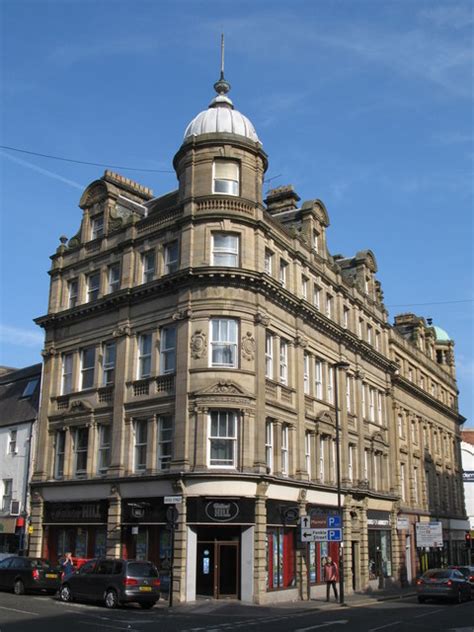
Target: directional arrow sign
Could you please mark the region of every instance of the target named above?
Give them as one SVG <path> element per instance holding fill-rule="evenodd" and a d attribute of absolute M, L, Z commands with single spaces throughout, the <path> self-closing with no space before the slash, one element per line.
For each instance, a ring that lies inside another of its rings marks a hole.
<path fill-rule="evenodd" d="M 300 519 L 301 529 L 306 529 L 310 527 L 310 517 L 307 515 L 303 515 Z"/>
<path fill-rule="evenodd" d="M 302 542 L 322 542 L 327 541 L 328 529 L 311 529 L 313 528 L 305 529 L 301 528 L 301 538 Z"/>

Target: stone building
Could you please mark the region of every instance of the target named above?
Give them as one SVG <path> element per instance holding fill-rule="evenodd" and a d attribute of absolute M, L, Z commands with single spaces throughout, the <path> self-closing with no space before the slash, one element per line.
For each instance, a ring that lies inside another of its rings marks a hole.
<path fill-rule="evenodd" d="M 172 539 L 169 524 L 174 522 L 174 596 L 177 601 L 193 601 L 197 595 L 230 596 L 256 603 L 307 598 L 318 593 L 324 556 L 338 557 L 338 542 L 300 542 L 299 516 L 307 515 L 313 528 L 337 512 L 336 399 L 339 403 L 340 445 L 346 591 L 413 578 L 423 562 L 415 546 L 415 522 L 443 521 L 446 559 L 459 561 L 465 515 L 459 453 L 461 415 L 458 411 L 452 342 L 423 319 L 406 313 L 389 325 L 374 255 L 368 249 L 351 257 L 331 256 L 326 246 L 329 214 L 319 198 L 302 202 L 290 185 L 262 194 L 267 157 L 251 122 L 234 108 L 228 94 L 230 86 L 221 75 L 212 104 L 189 123 L 174 162 L 179 189 L 157 198 L 151 190 L 110 171 L 87 187 L 81 198 L 82 222 L 74 238 L 63 238 L 52 261 L 48 314 L 36 320 L 45 330 L 44 371 L 38 452 L 32 485 L 34 529 L 29 552 L 54 558 L 69 548 L 77 558 L 104 554 L 152 559 L 163 572 L 170 567 Z"/>

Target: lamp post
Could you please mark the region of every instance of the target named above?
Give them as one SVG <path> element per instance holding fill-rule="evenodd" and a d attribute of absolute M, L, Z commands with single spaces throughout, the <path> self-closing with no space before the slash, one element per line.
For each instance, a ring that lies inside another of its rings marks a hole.
<path fill-rule="evenodd" d="M 337 507 L 341 522 L 341 531 L 342 539 L 339 545 L 339 600 L 341 605 L 344 605 L 344 521 L 341 496 L 341 470 L 340 447 L 339 402 L 338 386 L 339 378 L 339 369 L 347 370 L 350 366 L 348 362 L 341 361 L 333 364 L 334 372 L 335 406 L 336 445 L 336 473 L 337 495 Z"/>

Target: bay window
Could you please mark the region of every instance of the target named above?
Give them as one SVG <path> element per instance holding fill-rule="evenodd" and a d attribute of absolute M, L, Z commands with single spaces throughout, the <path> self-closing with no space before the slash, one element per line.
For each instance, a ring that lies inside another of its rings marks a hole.
<path fill-rule="evenodd" d="M 239 264 L 239 236 L 232 234 L 219 232 L 212 235 L 212 265 L 216 266 L 231 267 L 237 267 Z"/>
<path fill-rule="evenodd" d="M 236 196 L 239 196 L 239 186 L 240 174 L 239 163 L 236 161 L 224 160 L 215 160 L 213 164 L 213 193 L 218 193 Z"/>

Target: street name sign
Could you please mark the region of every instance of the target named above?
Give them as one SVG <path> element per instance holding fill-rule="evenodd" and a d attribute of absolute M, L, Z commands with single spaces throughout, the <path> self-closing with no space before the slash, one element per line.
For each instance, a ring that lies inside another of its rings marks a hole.
<path fill-rule="evenodd" d="M 328 529 L 320 529 L 311 528 L 307 529 L 301 529 L 301 540 L 304 542 L 323 542 L 327 541 Z"/>
<path fill-rule="evenodd" d="M 174 496 L 165 496 L 164 499 L 164 504 L 181 504 L 183 499 L 182 495 L 176 495 Z"/>

